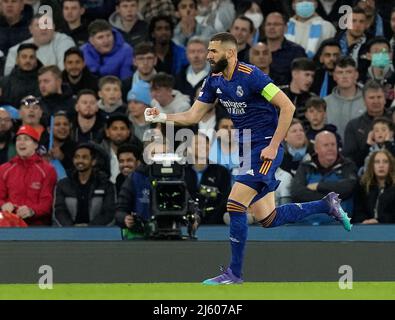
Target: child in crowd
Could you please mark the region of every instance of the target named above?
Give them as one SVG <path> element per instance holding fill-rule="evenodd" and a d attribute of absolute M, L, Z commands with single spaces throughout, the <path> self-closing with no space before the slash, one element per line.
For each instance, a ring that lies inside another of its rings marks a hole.
<path fill-rule="evenodd" d="M 114 113 L 121 113 L 126 114 L 126 106 L 122 100 L 122 84 L 121 80 L 117 77 L 113 76 L 103 76 L 99 81 L 99 90 L 98 94 L 100 98 L 98 104 L 100 117 L 104 120 L 107 120 L 110 115 Z"/>
<path fill-rule="evenodd" d="M 378 151 L 384 149 L 388 150 L 392 155 L 395 155 L 394 127 L 394 125 L 390 119 L 383 117 L 377 117 L 373 122 L 372 130 L 369 132 L 368 137 L 366 143 L 366 147 L 369 148 L 369 153 L 365 160 L 364 165 L 359 171 L 359 175 L 362 175 L 366 170 L 369 159 L 373 152 Z"/>
<path fill-rule="evenodd" d="M 336 126 L 332 124 L 326 124 L 326 110 L 327 106 L 326 101 L 321 98 L 317 97 L 312 97 L 307 100 L 306 105 L 305 116 L 308 121 L 309 125 L 306 129 L 306 135 L 310 142 L 314 143 L 315 137 L 319 132 L 324 131 L 329 131 L 335 134 L 339 148 L 341 148 L 341 137 L 338 135 Z"/>

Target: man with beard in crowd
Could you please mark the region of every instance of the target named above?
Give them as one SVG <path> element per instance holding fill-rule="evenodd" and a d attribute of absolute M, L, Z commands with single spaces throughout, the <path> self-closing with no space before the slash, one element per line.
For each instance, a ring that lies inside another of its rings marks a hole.
<path fill-rule="evenodd" d="M 71 89 L 74 96 L 77 96 L 79 91 L 83 89 L 89 89 L 98 92 L 98 78 L 90 72 L 86 66 L 83 54 L 81 50 L 76 47 L 72 47 L 65 52 L 64 60 L 64 64 L 65 68 L 62 73 L 63 83 L 68 85 Z"/>
<path fill-rule="evenodd" d="M 138 139 L 133 135 L 130 126 L 131 124 L 127 116 L 121 113 L 113 113 L 107 120 L 105 132 L 105 138 L 101 145 L 108 155 L 110 155 L 111 161 L 111 182 L 115 183 L 118 176 L 120 172 L 119 164 L 117 154 L 118 149 L 122 144 L 130 142 L 136 144 L 142 151 L 142 146 Z"/>
<path fill-rule="evenodd" d="M 38 71 L 42 66 L 41 62 L 37 59 L 36 52 L 38 48 L 34 43 L 30 43 L 20 45 L 17 52 L 16 64 L 10 75 L 3 78 L 0 82 L 0 102 L 8 104 L 17 107 L 22 98 L 30 94 L 39 96 L 40 94 L 37 77 L 38 77 Z"/>
<path fill-rule="evenodd" d="M 99 143 L 103 140 L 103 124 L 98 115 L 98 109 L 96 93 L 91 90 L 86 89 L 80 91 L 77 97 L 77 100 L 75 108 L 77 113 L 72 126 L 73 127 L 72 138 L 76 143 L 88 142 L 93 141 Z"/>
<path fill-rule="evenodd" d="M 130 173 L 134 172 L 139 165 L 141 164 L 141 160 L 142 156 L 140 151 L 137 146 L 133 144 L 128 143 L 121 145 L 118 149 L 117 154 L 117 158 L 119 163 L 119 167 L 120 173 L 117 177 L 116 182 L 117 194 L 119 192 L 123 183 Z"/>

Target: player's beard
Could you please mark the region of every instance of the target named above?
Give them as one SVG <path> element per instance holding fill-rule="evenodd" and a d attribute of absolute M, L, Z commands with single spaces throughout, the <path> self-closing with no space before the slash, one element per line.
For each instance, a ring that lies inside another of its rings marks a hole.
<path fill-rule="evenodd" d="M 224 57 L 217 62 L 213 65 L 211 65 L 211 71 L 214 73 L 218 73 L 223 72 L 228 65 L 228 62 L 226 58 Z"/>

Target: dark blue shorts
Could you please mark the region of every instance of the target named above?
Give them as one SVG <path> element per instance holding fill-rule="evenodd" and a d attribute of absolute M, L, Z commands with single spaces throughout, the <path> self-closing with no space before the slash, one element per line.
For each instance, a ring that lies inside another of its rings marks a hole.
<path fill-rule="evenodd" d="M 247 161 L 242 160 L 242 174 L 236 176 L 235 181 L 246 185 L 256 190 L 258 194 L 254 198 L 251 203 L 252 204 L 262 198 L 267 194 L 271 192 L 276 190 L 280 183 L 280 181 L 275 179 L 275 173 L 277 169 L 281 164 L 283 159 L 284 151 L 282 146 L 279 147 L 276 158 L 272 161 L 262 161 L 260 158 L 260 154 L 262 150 L 266 146 L 261 146 L 253 149 L 251 153 L 250 162 L 250 168 L 243 166 Z"/>

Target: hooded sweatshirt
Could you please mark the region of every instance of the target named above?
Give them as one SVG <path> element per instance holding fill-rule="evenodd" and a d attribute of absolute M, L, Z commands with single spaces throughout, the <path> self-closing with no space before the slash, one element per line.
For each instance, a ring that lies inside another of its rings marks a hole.
<path fill-rule="evenodd" d="M 126 30 L 123 25 L 121 19 L 120 15 L 115 11 L 109 18 L 110 24 L 120 32 L 124 38 L 127 43 L 133 47 L 139 43 L 148 40 L 148 24 L 144 21 L 140 19 L 142 17 L 138 17 L 138 19 L 135 23 L 131 30 Z"/>
<path fill-rule="evenodd" d="M 185 95 L 181 93 L 181 92 L 177 90 L 173 90 L 172 92 L 173 100 L 169 104 L 165 106 L 161 106 L 158 102 L 158 101 L 154 99 L 152 103 L 153 103 L 153 107 L 157 107 L 161 113 L 162 112 L 168 114 L 183 112 L 187 111 L 191 107 L 190 103 L 190 99 L 188 95 Z"/>
<path fill-rule="evenodd" d="M 346 98 L 339 95 L 339 90 L 336 86 L 332 92 L 333 93 L 323 99 L 327 102 L 327 123 L 335 125 L 338 129 L 338 133 L 341 137 L 342 141 L 344 141 L 344 134 L 346 126 L 349 121 L 362 115 L 366 111 L 366 107 L 364 101 L 361 88 L 357 87 L 357 91 L 355 96 L 350 98 Z"/>
<path fill-rule="evenodd" d="M 111 51 L 104 55 L 100 54 L 90 42 L 87 43 L 81 47 L 82 52 L 83 52 L 86 64 L 90 71 L 100 77 L 108 75 L 112 75 L 116 76 L 122 80 L 126 79 L 132 75 L 132 71 L 133 51 L 132 47 L 125 42 L 120 32 L 114 29 L 113 28 L 114 45 Z"/>

